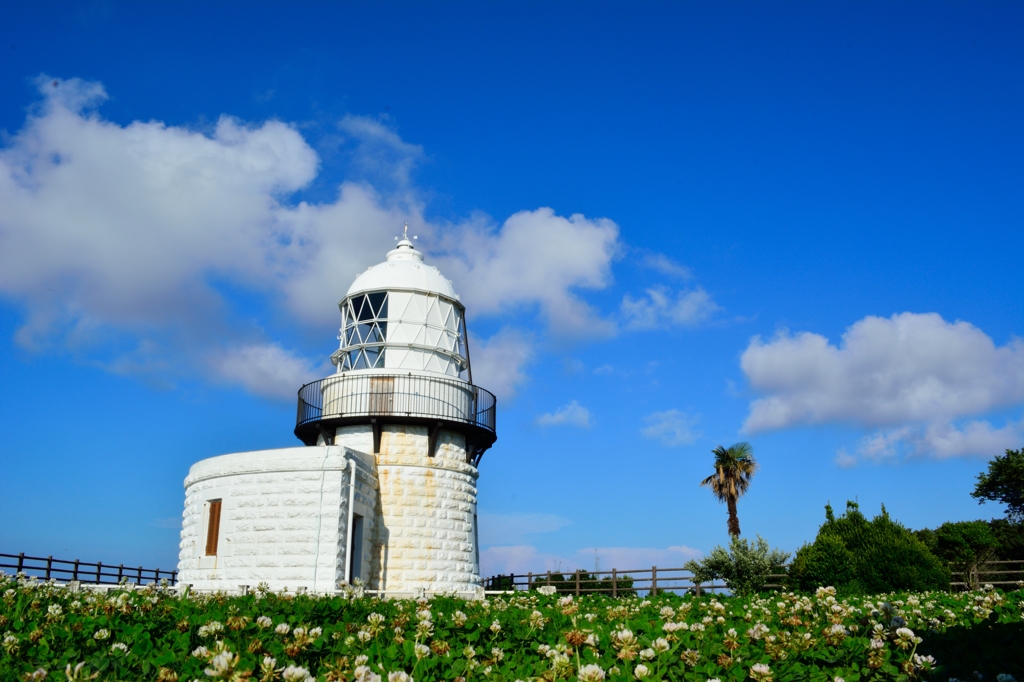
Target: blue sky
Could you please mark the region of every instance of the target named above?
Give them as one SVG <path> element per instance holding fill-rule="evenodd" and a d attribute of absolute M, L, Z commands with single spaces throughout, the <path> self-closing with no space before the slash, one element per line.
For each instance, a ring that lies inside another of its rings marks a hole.
<path fill-rule="evenodd" d="M 725 510 L 701 487 L 715 446 L 749 440 L 761 466 L 739 508 L 743 531 L 791 551 L 812 538 L 827 504 L 856 499 L 871 513 L 882 504 L 911 528 L 1002 514 L 998 505 L 980 506 L 968 495 L 987 458 L 1024 443 L 1024 246 L 1023 7 L 1015 3 L 103 3 L 27 3 L 7 8 L 0 30 L 0 434 L 0 550 L 163 567 L 175 564 L 184 477 L 191 463 L 215 454 L 294 445 L 294 390 L 325 373 L 337 340 L 337 301 L 358 272 L 381 260 L 406 220 L 467 303 L 476 381 L 499 396 L 499 441 L 482 461 L 480 491 L 485 572 L 678 564 L 727 540 Z"/>

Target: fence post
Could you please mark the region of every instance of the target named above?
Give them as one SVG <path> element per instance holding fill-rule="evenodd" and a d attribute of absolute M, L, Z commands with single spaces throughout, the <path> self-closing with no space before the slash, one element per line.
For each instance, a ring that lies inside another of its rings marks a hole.
<path fill-rule="evenodd" d="M 157 568 L 155 570 L 154 583 L 159 583 L 160 577 L 159 579 L 160 574 L 160 570 L 161 569 Z"/>
<path fill-rule="evenodd" d="M 177 572 L 178 571 L 174 570 L 171 573 L 171 584 L 173 587 L 176 583 L 176 578 Z"/>
<path fill-rule="evenodd" d="M 533 589 L 532 582 L 533 581 L 532 576 L 532 572 L 528 572 L 528 578 L 527 589 L 528 591 Z"/>
<path fill-rule="evenodd" d="M 617 598 L 617 572 L 614 567 L 612 570 L 612 596 Z"/>
<path fill-rule="evenodd" d="M 123 564 L 119 564 L 118 577 L 118 584 L 120 584 L 123 577 L 123 568 L 124 570 Z"/>
<path fill-rule="evenodd" d="M 551 581 L 551 571 L 549 570 L 547 572 L 547 576 L 546 585 L 550 587 Z"/>
<path fill-rule="evenodd" d="M 138 576 L 137 580 L 137 584 L 141 586 L 142 584 L 143 579 L 142 574 L 143 570 L 141 566 L 139 566 L 137 576 Z"/>
<path fill-rule="evenodd" d="M 575 576 L 575 592 L 576 596 L 580 596 L 580 573 L 579 569 L 576 569 Z"/>
<path fill-rule="evenodd" d="M 22 551 L 19 555 L 18 559 L 17 572 L 20 573 L 23 571 L 25 554 Z"/>
<path fill-rule="evenodd" d="M 80 564 L 79 559 L 74 560 L 73 576 L 73 580 L 78 581 L 79 562 Z"/>
<path fill-rule="evenodd" d="M 96 583 L 99 584 L 102 582 L 102 571 L 101 573 L 102 566 L 102 562 L 98 561 L 96 565 Z"/>
<path fill-rule="evenodd" d="M 51 576 L 52 560 L 52 555 L 47 557 L 45 580 L 49 580 Z"/>
<path fill-rule="evenodd" d="M 656 566 L 652 566 L 652 574 L 650 595 L 657 595 L 657 570 Z"/>

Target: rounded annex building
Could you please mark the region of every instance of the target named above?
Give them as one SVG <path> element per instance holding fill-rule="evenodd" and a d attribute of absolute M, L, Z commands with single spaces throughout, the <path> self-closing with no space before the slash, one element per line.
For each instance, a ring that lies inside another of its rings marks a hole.
<path fill-rule="evenodd" d="M 336 373 L 299 388 L 295 434 L 304 446 L 217 456 L 193 464 L 185 481 L 186 495 L 178 565 L 179 580 L 198 589 L 237 590 L 265 583 L 272 589 L 331 591 L 359 582 L 369 591 L 404 595 L 446 592 L 481 593 L 477 533 L 477 480 L 480 457 L 496 441 L 494 395 L 473 384 L 464 308 L 451 284 L 435 267 L 424 264 L 422 255 L 405 235 L 385 261 L 358 275 L 341 302 L 340 347 L 331 357 Z"/>

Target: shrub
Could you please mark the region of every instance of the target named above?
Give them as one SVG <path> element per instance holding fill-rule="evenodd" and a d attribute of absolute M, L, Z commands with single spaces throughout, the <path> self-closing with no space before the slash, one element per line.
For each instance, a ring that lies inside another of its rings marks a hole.
<path fill-rule="evenodd" d="M 808 591 L 824 585 L 832 585 L 844 593 L 871 594 L 903 590 L 949 589 L 950 572 L 914 534 L 890 517 L 883 506 L 880 514 L 870 521 L 860 512 L 857 503 L 848 502 L 846 512 L 836 519 L 830 506 L 826 506 L 826 521 L 820 528 L 814 543 L 800 547 L 790 570 L 791 584 L 798 589 Z"/>
<path fill-rule="evenodd" d="M 758 535 L 756 542 L 752 545 L 745 539 L 733 536 L 728 551 L 720 546 L 715 547 L 707 557 L 699 561 L 692 560 L 686 563 L 684 568 L 692 572 L 696 583 L 706 583 L 721 578 L 733 592 L 739 595 L 751 595 L 763 590 L 771 575 L 784 572 L 783 566 L 790 555 L 777 549 L 772 550 L 767 542 Z"/>

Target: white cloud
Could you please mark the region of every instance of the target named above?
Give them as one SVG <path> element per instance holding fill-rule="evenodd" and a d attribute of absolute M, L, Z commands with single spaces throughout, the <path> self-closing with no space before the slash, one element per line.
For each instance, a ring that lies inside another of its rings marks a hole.
<path fill-rule="evenodd" d="M 541 552 L 533 545 L 517 545 L 488 547 L 481 552 L 481 572 L 486 577 L 499 574 L 510 574 L 543 573 L 547 571 L 570 573 L 577 569 L 593 571 L 596 563 L 603 572 L 611 569 L 626 570 L 649 570 L 652 565 L 661 568 L 681 568 L 686 561 L 700 557 L 702 553 L 696 549 L 681 545 L 664 548 L 626 547 L 594 547 L 580 549 L 571 554 L 564 555 Z"/>
<path fill-rule="evenodd" d="M 575 400 L 551 413 L 542 414 L 536 420 L 537 425 L 548 426 L 571 425 L 583 428 L 589 428 L 591 424 L 590 419 L 591 415 L 588 409 L 582 406 Z"/>
<path fill-rule="evenodd" d="M 741 357 L 741 366 L 752 388 L 768 395 L 753 401 L 744 429 L 753 432 L 805 424 L 840 422 L 870 426 L 880 426 L 958 418 L 1016 404 L 1024 399 L 1024 343 L 1017 339 L 999 348 L 983 331 L 964 321 L 947 323 L 937 314 L 902 313 L 889 318 L 867 317 L 857 322 L 844 333 L 840 347 L 831 345 L 825 337 L 805 332 L 793 335 L 783 331 L 767 344 L 755 336 Z"/>
<path fill-rule="evenodd" d="M 866 461 L 880 462 L 893 461 L 906 457 L 926 457 L 936 459 L 946 459 L 956 457 L 970 457 L 989 458 L 1008 449 L 1015 449 L 1024 443 L 1024 421 L 1011 421 L 998 429 L 986 420 L 972 420 L 959 425 L 945 420 L 937 420 L 924 424 L 879 430 L 864 436 L 854 454 L 842 449 L 836 455 L 836 464 L 845 468 Z"/>
<path fill-rule="evenodd" d="M 379 183 L 342 183 L 333 202 L 289 204 L 288 198 L 314 181 L 321 161 L 296 128 L 275 120 L 252 125 L 225 115 L 208 131 L 166 125 L 157 121 L 121 125 L 104 119 L 96 110 L 107 95 L 97 82 L 39 80 L 43 101 L 31 110 L 23 127 L 0 146 L 0 294 L 28 311 L 16 338 L 23 346 L 39 349 L 55 344 L 69 347 L 119 372 L 203 372 L 212 365 L 216 378 L 234 381 L 257 393 L 276 395 L 282 383 L 316 363 L 276 346 L 225 291 L 240 291 L 262 297 L 288 320 L 331 334 L 338 321 L 337 303 L 359 270 L 381 261 L 404 221 L 423 237 L 420 245 L 441 255 L 427 257 L 452 278 L 474 317 L 534 305 L 557 334 L 607 335 L 613 328 L 579 297 L 578 291 L 608 286 L 611 260 L 619 247 L 617 226 L 609 220 L 557 216 L 550 208 L 518 212 L 497 228 L 479 216 L 460 224 L 429 224 L 409 176 L 424 150 L 406 142 L 379 120 L 348 116 L 338 126 L 355 147 L 356 166 Z M 503 332 L 473 348 L 474 374 L 494 379 L 491 390 L 509 396 L 524 379 L 522 368 L 533 352 L 525 337 Z M 240 356 L 264 348 L 258 378 L 239 370 Z M 238 348 L 234 361 L 222 348 Z"/>
<path fill-rule="evenodd" d="M 676 409 L 672 409 L 665 411 L 655 412 L 645 417 L 644 421 L 646 425 L 640 432 L 646 438 L 657 440 L 670 447 L 691 444 L 701 435 L 693 430 L 699 420 L 699 415 L 690 415 Z"/>
<path fill-rule="evenodd" d="M 600 289 L 609 285 L 611 260 L 618 248 L 618 225 L 607 219 L 590 220 L 577 213 L 567 218 L 556 215 L 551 208 L 541 208 L 534 211 L 521 211 L 508 218 L 499 230 L 476 224 L 467 224 L 456 230 L 448 239 L 449 255 L 438 259 L 438 266 L 459 285 L 465 304 L 479 314 L 491 314 L 525 305 L 538 304 L 552 330 L 559 334 L 586 337 L 609 336 L 615 329 L 573 292 L 578 289 Z"/>
<path fill-rule="evenodd" d="M 703 288 L 699 288 L 673 293 L 669 288 L 660 286 L 647 289 L 646 296 L 635 299 L 628 295 L 624 296 L 620 308 L 626 329 L 651 329 L 673 325 L 696 326 L 708 320 L 720 308 Z"/>
<path fill-rule="evenodd" d="M 1011 407 L 1024 401 L 1024 343 L 1017 339 L 998 347 L 988 335 L 966 321 L 946 322 L 937 314 L 903 313 L 887 318 L 869 316 L 855 323 L 844 334 L 838 347 L 818 334 L 781 332 L 768 344 L 755 337 L 741 357 L 741 366 L 752 388 L 768 395 L 753 401 L 743 429 L 754 432 L 806 424 L 843 423 L 877 429 L 865 437 L 853 455 L 845 450 L 837 454 L 837 463 L 845 467 L 863 459 L 881 461 L 910 455 L 943 458 L 966 456 L 990 456 L 1022 442 L 1020 422 L 996 428 L 988 421 L 966 419 L 997 409 Z"/>
<path fill-rule="evenodd" d="M 652 253 L 645 256 L 643 262 L 646 266 L 663 274 L 685 280 L 694 277 L 691 269 L 674 261 L 664 254 L 658 253 Z"/>
<path fill-rule="evenodd" d="M 254 394 L 274 398 L 291 399 L 295 398 L 299 387 L 325 374 L 328 368 L 324 366 L 315 366 L 306 359 L 275 344 L 251 345 L 233 349 L 213 359 L 213 368 L 217 375 L 228 382 L 237 384 Z"/>
<path fill-rule="evenodd" d="M 529 536 L 536 534 L 554 532 L 573 523 L 569 519 L 553 514 L 531 513 L 503 514 L 481 513 L 479 517 L 479 537 L 481 546 L 486 547 L 493 545 L 510 545 L 523 543 Z"/>
<path fill-rule="evenodd" d="M 470 356 L 474 383 L 492 392 L 500 399 L 508 399 L 514 397 L 519 386 L 527 379 L 524 369 L 532 358 L 534 353 L 532 344 L 527 336 L 517 330 L 506 328 L 485 340 L 470 334 Z"/>

